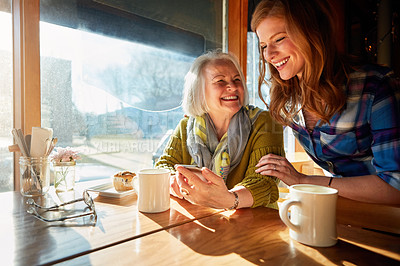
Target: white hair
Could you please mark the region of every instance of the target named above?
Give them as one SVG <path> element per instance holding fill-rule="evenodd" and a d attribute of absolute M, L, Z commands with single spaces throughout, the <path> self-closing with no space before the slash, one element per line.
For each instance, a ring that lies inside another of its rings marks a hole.
<path fill-rule="evenodd" d="M 220 50 L 214 50 L 206 53 L 198 57 L 193 63 L 188 73 L 186 74 L 183 94 L 182 105 L 183 110 L 187 115 L 192 116 L 200 116 L 206 113 L 208 113 L 209 109 L 206 102 L 205 93 L 205 82 L 203 74 L 203 70 L 208 63 L 221 60 L 231 62 L 236 68 L 239 73 L 244 90 L 243 106 L 248 105 L 249 97 L 244 75 L 236 58 L 233 54 L 221 52 Z"/>

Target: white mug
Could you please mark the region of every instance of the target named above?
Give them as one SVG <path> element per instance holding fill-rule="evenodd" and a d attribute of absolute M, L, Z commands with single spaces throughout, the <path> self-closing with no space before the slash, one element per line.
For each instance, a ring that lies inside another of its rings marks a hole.
<path fill-rule="evenodd" d="M 336 189 L 328 187 L 308 184 L 297 184 L 289 187 L 289 198 L 282 203 L 279 213 L 282 220 L 289 228 L 289 233 L 291 238 L 299 242 L 310 246 L 321 247 L 327 247 L 335 245 L 337 242 L 336 217 L 336 208 L 338 193 Z M 290 219 L 289 216 L 289 208 L 291 208 Z"/>
<path fill-rule="evenodd" d="M 170 208 L 170 195 L 169 188 L 170 184 L 169 179 L 169 170 L 165 169 L 143 169 L 138 172 L 138 180 L 137 187 L 135 188 L 138 194 L 138 207 L 139 211 L 147 213 L 154 213 L 166 211 Z"/>

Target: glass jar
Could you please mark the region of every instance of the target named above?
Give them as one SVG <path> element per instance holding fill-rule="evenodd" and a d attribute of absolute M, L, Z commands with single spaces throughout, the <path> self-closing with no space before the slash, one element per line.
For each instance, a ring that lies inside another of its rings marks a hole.
<path fill-rule="evenodd" d="M 50 184 L 50 172 L 49 161 L 48 157 L 20 157 L 19 161 L 20 169 L 20 191 L 23 196 L 28 196 L 28 197 L 44 195 L 48 192 Z"/>
<path fill-rule="evenodd" d="M 57 192 L 58 191 L 66 191 L 73 190 L 75 185 L 75 169 L 76 163 L 75 161 L 72 161 L 68 162 L 53 162 L 54 180 L 54 186 Z"/>

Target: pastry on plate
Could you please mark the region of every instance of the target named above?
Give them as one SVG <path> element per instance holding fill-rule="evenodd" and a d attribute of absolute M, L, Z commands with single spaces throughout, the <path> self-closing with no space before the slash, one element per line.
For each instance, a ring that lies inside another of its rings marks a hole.
<path fill-rule="evenodd" d="M 117 192 L 118 191 L 123 191 L 132 190 L 133 188 L 133 180 L 136 175 L 134 172 L 126 171 L 122 171 L 117 173 L 113 176 L 113 185 Z"/>

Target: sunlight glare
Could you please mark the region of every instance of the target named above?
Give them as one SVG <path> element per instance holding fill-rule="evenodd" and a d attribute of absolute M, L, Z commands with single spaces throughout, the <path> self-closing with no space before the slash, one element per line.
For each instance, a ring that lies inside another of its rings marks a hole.
<path fill-rule="evenodd" d="M 12 52 L 12 17 L 10 13 L 2 12 L 0 12 L 0 26 L 1 24 L 0 31 L 0 35 L 2 39 L 0 42 L 0 50 L 3 50 L 8 52 Z"/>
<path fill-rule="evenodd" d="M 211 232 L 215 233 L 216 231 L 216 230 L 206 226 L 199 221 L 200 220 L 196 220 L 193 222 L 199 225 L 205 229 L 206 229 Z"/>

